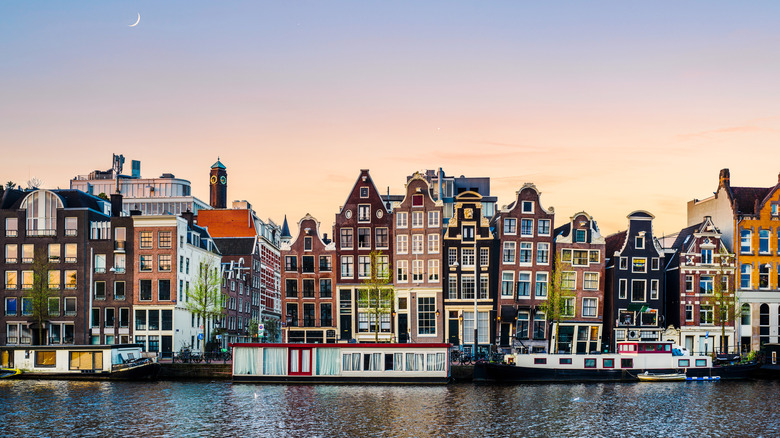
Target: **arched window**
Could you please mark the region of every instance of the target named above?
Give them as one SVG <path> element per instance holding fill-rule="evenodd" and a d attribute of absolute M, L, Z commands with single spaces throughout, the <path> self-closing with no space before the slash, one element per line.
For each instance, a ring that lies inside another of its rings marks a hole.
<path fill-rule="evenodd" d="M 744 325 L 750 325 L 751 315 L 750 305 L 746 303 L 741 306 L 741 324 Z"/>
<path fill-rule="evenodd" d="M 759 334 L 760 336 L 760 344 L 762 345 L 769 342 L 769 329 L 770 315 L 769 308 L 768 304 L 765 303 L 760 306 Z"/>
<path fill-rule="evenodd" d="M 63 203 L 59 196 L 47 190 L 38 190 L 29 194 L 22 202 L 21 208 L 26 210 L 27 224 L 26 232 L 28 236 L 45 236 L 56 235 L 57 208 L 63 208 Z"/>

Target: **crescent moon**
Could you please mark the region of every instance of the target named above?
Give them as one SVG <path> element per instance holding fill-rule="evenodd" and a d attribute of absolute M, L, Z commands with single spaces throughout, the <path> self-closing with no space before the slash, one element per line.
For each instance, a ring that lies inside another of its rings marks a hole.
<path fill-rule="evenodd" d="M 134 24 L 130 25 L 127 26 L 129 27 L 134 27 L 138 25 L 140 21 L 141 17 L 140 18 L 140 13 L 138 13 L 138 17 L 136 22 Z"/>

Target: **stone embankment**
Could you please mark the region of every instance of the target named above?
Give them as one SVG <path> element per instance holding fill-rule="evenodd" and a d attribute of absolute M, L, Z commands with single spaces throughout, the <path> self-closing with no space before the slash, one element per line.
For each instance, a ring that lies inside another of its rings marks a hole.
<path fill-rule="evenodd" d="M 232 376 L 231 363 L 216 363 L 208 364 L 202 363 L 198 364 L 186 363 L 169 363 L 162 362 L 160 372 L 158 376 L 159 380 L 230 380 Z"/>

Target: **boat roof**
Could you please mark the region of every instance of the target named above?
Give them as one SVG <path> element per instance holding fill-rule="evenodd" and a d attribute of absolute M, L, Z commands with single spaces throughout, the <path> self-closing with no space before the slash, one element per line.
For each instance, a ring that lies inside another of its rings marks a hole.
<path fill-rule="evenodd" d="M 141 344 L 129 343 L 127 344 L 100 344 L 78 345 L 69 344 L 47 345 L 12 345 L 0 346 L 0 349 L 9 350 L 75 350 L 73 351 L 117 349 L 136 348 L 140 349 L 144 348 Z"/>
<path fill-rule="evenodd" d="M 403 348 L 407 349 L 430 348 L 449 348 L 453 344 L 445 343 L 338 343 L 334 344 L 316 343 L 230 343 L 229 347 L 248 347 L 271 348 L 370 348 L 374 349 L 379 348 Z"/>

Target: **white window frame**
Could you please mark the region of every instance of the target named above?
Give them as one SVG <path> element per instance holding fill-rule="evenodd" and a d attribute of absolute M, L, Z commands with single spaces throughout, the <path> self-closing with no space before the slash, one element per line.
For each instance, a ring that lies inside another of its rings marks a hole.
<path fill-rule="evenodd" d="M 397 236 L 396 249 L 396 253 L 399 254 L 408 254 L 408 235 L 404 234 L 398 234 Z"/>
<path fill-rule="evenodd" d="M 598 318 L 598 298 L 594 297 L 582 297 L 582 317 L 587 318 Z M 593 311 L 593 315 L 586 313 L 586 309 L 590 309 L 588 308 L 592 307 Z M 594 304 L 591 306 L 586 306 L 586 301 L 588 302 L 592 301 Z"/>
<path fill-rule="evenodd" d="M 432 228 L 435 227 L 439 227 L 440 223 L 440 215 L 438 210 L 434 210 L 436 211 L 428 211 L 428 227 Z"/>
<path fill-rule="evenodd" d="M 404 229 L 408 228 L 408 213 L 406 212 L 397 212 L 395 213 L 396 219 L 396 228 L 404 228 Z"/>
<path fill-rule="evenodd" d="M 440 252 L 439 235 L 436 233 L 427 234 L 428 246 L 427 250 L 429 254 L 437 254 Z"/>

